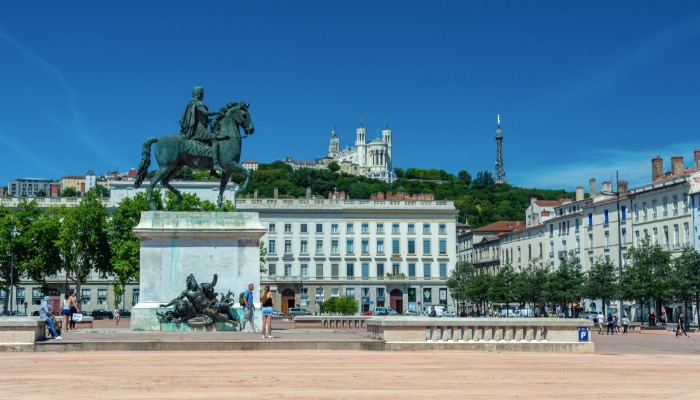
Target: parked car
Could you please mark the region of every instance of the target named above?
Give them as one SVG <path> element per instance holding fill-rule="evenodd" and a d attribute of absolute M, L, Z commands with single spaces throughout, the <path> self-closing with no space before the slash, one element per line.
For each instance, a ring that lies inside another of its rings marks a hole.
<path fill-rule="evenodd" d="M 120 310 L 120 317 L 123 318 L 128 317 L 126 318 L 131 317 L 131 312 L 128 310 Z"/>
<path fill-rule="evenodd" d="M 103 318 L 113 319 L 114 317 L 113 313 L 111 311 L 103 309 L 97 309 L 93 311 L 92 310 L 91 316 L 95 319 L 105 319 Z"/>
<path fill-rule="evenodd" d="M 420 315 L 417 311 L 413 310 L 408 310 L 403 314 L 406 316 L 418 316 Z"/>
<path fill-rule="evenodd" d="M 374 310 L 372 315 L 379 316 L 396 316 L 400 315 L 400 314 L 396 312 L 396 311 L 388 307 L 376 307 Z"/>
<path fill-rule="evenodd" d="M 457 316 L 456 312 L 452 311 L 447 311 L 449 312 L 445 312 L 440 316 L 442 317 L 446 317 L 453 318 Z"/>
<path fill-rule="evenodd" d="M 598 314 L 598 311 L 584 311 L 583 313 L 579 313 L 577 316 L 577 318 L 583 318 L 591 320 L 595 320 Z"/>
<path fill-rule="evenodd" d="M 282 312 L 275 310 L 272 311 L 272 316 L 275 317 L 282 317 L 285 315 Z"/>
<path fill-rule="evenodd" d="M 287 314 L 290 317 L 294 317 L 300 315 L 312 315 L 309 311 L 303 308 L 289 308 Z"/>
<path fill-rule="evenodd" d="M 372 312 L 370 311 L 366 311 L 362 314 L 365 316 L 371 316 L 372 314 Z"/>

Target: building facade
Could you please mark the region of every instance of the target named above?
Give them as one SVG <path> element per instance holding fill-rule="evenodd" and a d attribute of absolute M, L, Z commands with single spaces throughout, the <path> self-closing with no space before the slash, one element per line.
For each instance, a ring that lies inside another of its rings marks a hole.
<path fill-rule="evenodd" d="M 277 299 L 276 306 L 283 312 L 292 307 L 303 307 L 314 313 L 319 311 L 320 303 L 332 297 L 348 296 L 358 300 L 361 312 L 372 311 L 376 306 L 390 307 L 401 313 L 410 310 L 420 310 L 431 304 L 454 306 L 446 286 L 446 281 L 456 261 L 455 227 L 457 212 L 452 201 L 403 200 L 274 199 L 237 199 L 236 208 L 242 212 L 259 212 L 261 223 L 269 229 L 263 239 L 268 253 L 261 284 L 269 284 Z"/>
<path fill-rule="evenodd" d="M 34 197 L 43 192 L 45 196 L 50 196 L 57 195 L 60 190 L 60 183 L 48 179 L 38 178 L 19 178 L 9 182 L 8 181 L 7 196 L 24 197 Z"/>
<path fill-rule="evenodd" d="M 385 128 L 378 137 L 371 141 L 367 142 L 366 129 L 361 121 L 359 126 L 356 130 L 355 147 L 349 148 L 341 149 L 340 140 L 337 136 L 335 130 L 331 131 L 332 136 L 330 140 L 328 152 L 327 156 L 323 158 L 323 163 L 326 168 L 332 161 L 337 163 L 342 167 L 340 171 L 348 174 L 365 176 L 371 178 L 379 179 L 386 182 L 391 182 L 393 179 L 392 156 L 392 133 L 387 123 Z"/>

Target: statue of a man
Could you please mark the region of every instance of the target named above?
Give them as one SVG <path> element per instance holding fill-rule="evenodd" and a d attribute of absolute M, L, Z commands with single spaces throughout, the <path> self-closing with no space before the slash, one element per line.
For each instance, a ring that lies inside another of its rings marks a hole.
<path fill-rule="evenodd" d="M 220 164 L 220 159 L 218 149 L 218 143 L 215 136 L 208 130 L 209 118 L 218 114 L 217 112 L 209 112 L 207 106 L 202 102 L 204 95 L 204 89 L 200 86 L 196 86 L 192 92 L 192 98 L 187 106 L 180 122 L 181 128 L 181 133 L 186 139 L 200 142 L 207 145 L 211 145 L 212 160 L 214 165 L 213 168 L 222 171 L 226 170 Z"/>

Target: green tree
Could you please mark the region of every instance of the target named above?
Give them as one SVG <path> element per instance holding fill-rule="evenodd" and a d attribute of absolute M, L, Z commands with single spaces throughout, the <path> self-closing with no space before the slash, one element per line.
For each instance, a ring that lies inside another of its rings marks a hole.
<path fill-rule="evenodd" d="M 90 271 L 110 272 L 110 262 L 111 255 L 107 225 L 108 214 L 105 208 L 100 202 L 95 192 L 90 190 L 87 195 L 77 206 L 64 209 L 63 220 L 56 244 L 60 251 L 63 262 L 63 268 L 71 281 L 76 283 L 76 295 L 80 301 L 82 283 L 87 277 Z"/>
<path fill-rule="evenodd" d="M 341 167 L 340 166 L 337 162 L 334 161 L 329 163 L 328 168 L 330 171 L 336 173 L 334 172 L 340 171 Z"/>
<path fill-rule="evenodd" d="M 96 185 L 95 190 L 97 193 L 98 197 L 110 197 L 110 191 L 107 187 L 100 185 Z"/>
<path fill-rule="evenodd" d="M 266 274 L 267 272 L 267 268 L 265 268 L 265 267 L 268 251 L 264 241 L 261 240 L 259 244 L 259 250 L 260 258 L 259 256 L 260 266 L 260 273 L 262 274 Z"/>
<path fill-rule="evenodd" d="M 37 191 L 35 196 L 38 197 L 46 197 L 46 192 L 42 189 L 41 189 Z"/>
<path fill-rule="evenodd" d="M 650 309 L 655 308 L 651 299 L 659 299 L 672 296 L 670 284 L 670 264 L 671 256 L 670 252 L 663 250 L 658 244 L 652 245 L 648 236 L 642 239 L 641 245 L 628 249 L 628 255 L 630 260 L 624 273 L 623 286 L 623 298 L 637 300 L 642 307 L 648 302 Z"/>
<path fill-rule="evenodd" d="M 80 194 L 76 189 L 72 187 L 67 187 L 69 188 L 65 188 L 61 193 L 61 197 L 78 197 L 81 195 Z"/>
<path fill-rule="evenodd" d="M 476 271 L 472 263 L 464 261 L 460 261 L 456 265 L 449 278 L 447 279 L 446 284 L 451 294 L 452 298 L 464 307 L 464 302 L 469 299 L 469 283 L 474 278 Z"/>
<path fill-rule="evenodd" d="M 511 264 L 507 264 L 500 268 L 498 273 L 494 276 L 491 287 L 490 296 L 492 301 L 494 301 L 506 304 L 506 310 L 515 299 L 515 292 L 516 274 Z"/>
<path fill-rule="evenodd" d="M 193 178 L 193 170 L 188 166 L 183 166 L 179 173 L 180 179 L 185 180 L 192 180 Z"/>
<path fill-rule="evenodd" d="M 405 173 L 404 170 L 404 169 L 396 167 L 395 169 L 394 167 L 394 173 L 397 178 L 398 179 L 403 178 Z"/>
<path fill-rule="evenodd" d="M 477 274 L 469 282 L 467 292 L 468 297 L 476 306 L 476 311 L 485 309 L 485 304 L 489 299 L 489 295 L 494 277 L 483 271 L 477 271 Z"/>
<path fill-rule="evenodd" d="M 672 297 L 683 302 L 686 310 L 688 309 L 688 304 L 694 301 L 696 304 L 696 311 L 700 319 L 700 253 L 691 247 L 684 247 L 680 256 L 674 259 L 672 263 L 672 270 L 670 282 L 673 289 L 672 293 Z"/>
<path fill-rule="evenodd" d="M 459 171 L 457 176 L 459 180 L 460 181 L 464 183 L 468 186 L 471 185 L 472 179 L 472 177 L 470 173 L 462 170 L 463 171 Z"/>
<path fill-rule="evenodd" d="M 533 259 L 528 267 L 518 274 L 515 282 L 517 297 L 521 303 L 532 304 L 532 309 L 535 310 L 540 306 L 544 298 L 548 279 L 549 271 L 548 266 L 537 266 L 539 259 Z"/>
<path fill-rule="evenodd" d="M 586 272 L 583 289 L 583 296 L 592 299 L 601 299 L 603 306 L 603 314 L 606 314 L 606 302 L 614 298 L 619 292 L 618 278 L 615 266 L 610 260 L 607 260 L 602 257 L 598 257 L 592 265 L 590 270 Z"/>
<path fill-rule="evenodd" d="M 548 275 L 547 289 L 546 290 L 549 300 L 558 304 L 563 311 L 570 303 L 579 303 L 582 297 L 584 277 L 580 261 L 573 250 L 569 252 L 567 259 L 563 260 L 560 266 Z"/>

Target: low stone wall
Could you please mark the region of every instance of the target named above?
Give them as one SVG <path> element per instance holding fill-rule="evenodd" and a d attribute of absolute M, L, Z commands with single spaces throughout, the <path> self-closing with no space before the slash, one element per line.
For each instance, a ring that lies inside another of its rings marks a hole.
<path fill-rule="evenodd" d="M 366 327 L 365 321 L 372 317 L 364 316 L 298 316 L 293 319 L 295 328 L 326 329 L 365 329 Z"/>
<path fill-rule="evenodd" d="M 46 340 L 46 324 L 38 317 L 26 316 L 28 317 L 4 317 L 0 318 L 0 345 L 32 344 L 37 341 L 41 341 Z"/>
<path fill-rule="evenodd" d="M 594 349 L 593 341 L 579 341 L 579 328 L 591 329 L 593 325 L 592 321 L 585 319 L 515 318 L 440 318 L 418 317 L 373 317 L 366 321 L 367 329 L 375 338 L 383 340 L 387 344 L 386 348 L 398 350 L 413 349 L 441 349 L 454 348 L 499 351 L 559 351 L 593 353 Z"/>

